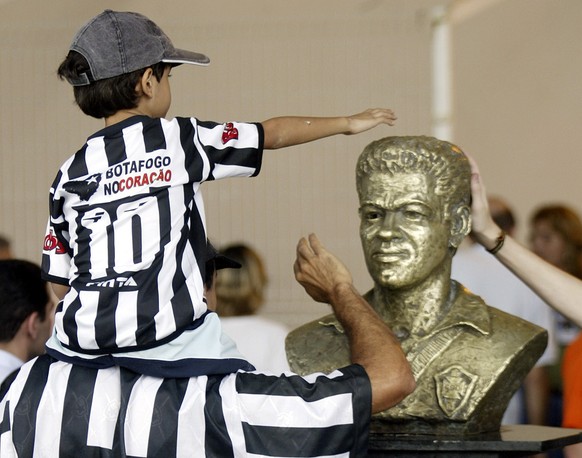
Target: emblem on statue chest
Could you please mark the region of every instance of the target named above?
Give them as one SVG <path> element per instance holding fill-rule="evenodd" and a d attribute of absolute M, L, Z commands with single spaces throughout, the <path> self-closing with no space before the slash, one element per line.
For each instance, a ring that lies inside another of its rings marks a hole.
<path fill-rule="evenodd" d="M 434 376 L 436 385 L 436 392 L 439 405 L 445 414 L 450 417 L 454 416 L 468 401 L 474 389 L 478 376 L 469 372 L 458 365 L 453 365 Z"/>

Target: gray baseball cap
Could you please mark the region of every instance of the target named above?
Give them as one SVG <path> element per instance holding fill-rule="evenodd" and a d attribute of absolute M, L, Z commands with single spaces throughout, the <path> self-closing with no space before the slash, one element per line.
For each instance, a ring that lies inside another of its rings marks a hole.
<path fill-rule="evenodd" d="M 91 72 L 91 77 L 85 73 L 78 78 L 67 80 L 74 86 L 85 86 L 92 82 L 125 74 L 162 62 L 173 64 L 190 64 L 206 66 L 210 63 L 210 59 L 203 54 L 175 48 L 167 35 L 152 21 L 143 15 L 135 12 L 118 12 L 110 10 L 106 10 L 93 18 L 78 31 L 70 47 L 70 51 L 75 51 L 83 55 L 88 62 Z"/>

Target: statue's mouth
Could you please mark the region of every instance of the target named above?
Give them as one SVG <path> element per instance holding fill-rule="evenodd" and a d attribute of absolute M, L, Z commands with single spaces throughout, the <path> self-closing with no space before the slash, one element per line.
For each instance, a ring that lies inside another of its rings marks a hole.
<path fill-rule="evenodd" d="M 382 263 L 391 263 L 398 262 L 402 260 L 407 257 L 407 253 L 401 250 L 388 250 L 384 251 L 381 251 L 373 253 L 372 258 L 374 261 Z"/>

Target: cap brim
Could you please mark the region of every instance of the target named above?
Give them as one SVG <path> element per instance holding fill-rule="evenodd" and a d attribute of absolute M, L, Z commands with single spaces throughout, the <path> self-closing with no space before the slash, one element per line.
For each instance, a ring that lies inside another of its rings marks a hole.
<path fill-rule="evenodd" d="M 211 63 L 209 57 L 203 54 L 185 50 L 179 49 L 175 49 L 172 55 L 167 56 L 162 59 L 162 62 L 173 64 L 190 64 L 203 66 L 207 66 Z"/>
<path fill-rule="evenodd" d="M 217 270 L 228 268 L 240 268 L 243 266 L 238 262 L 221 254 L 218 254 L 214 259 L 216 271 Z"/>

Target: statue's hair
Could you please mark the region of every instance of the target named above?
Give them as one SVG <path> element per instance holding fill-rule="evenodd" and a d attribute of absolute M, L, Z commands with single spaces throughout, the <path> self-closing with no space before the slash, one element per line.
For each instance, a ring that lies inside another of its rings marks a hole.
<path fill-rule="evenodd" d="M 395 136 L 380 139 L 372 142 L 366 146 L 358 160 L 356 168 L 356 184 L 359 197 L 362 198 L 362 184 L 363 178 L 377 172 L 393 175 L 400 172 L 419 172 L 434 179 L 435 191 L 438 196 L 444 197 L 449 211 L 461 205 L 469 205 L 471 196 L 470 185 L 471 172 L 469 163 L 467 158 L 459 148 L 451 143 L 426 136 L 417 136 L 399 137 Z"/>

